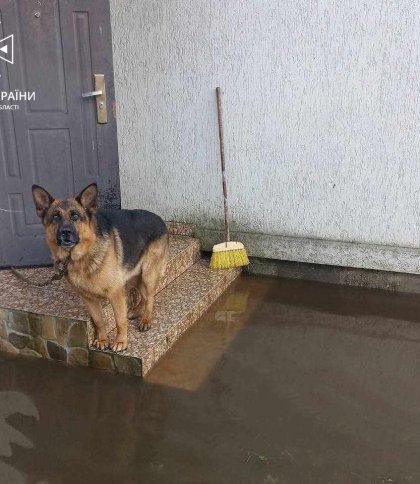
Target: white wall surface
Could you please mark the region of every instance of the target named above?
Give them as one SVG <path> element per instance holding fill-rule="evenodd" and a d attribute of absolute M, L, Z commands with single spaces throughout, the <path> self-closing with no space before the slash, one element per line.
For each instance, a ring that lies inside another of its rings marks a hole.
<path fill-rule="evenodd" d="M 232 224 L 239 231 L 286 236 L 417 248 L 420 244 L 420 3 L 406 1 L 294 0 L 287 1 L 269 0 L 111 0 L 122 197 L 124 208 L 141 207 L 155 211 L 165 218 L 196 223 L 205 228 L 220 228 L 223 219 L 218 144 L 215 87 L 219 84 L 223 90 L 226 153 Z"/>

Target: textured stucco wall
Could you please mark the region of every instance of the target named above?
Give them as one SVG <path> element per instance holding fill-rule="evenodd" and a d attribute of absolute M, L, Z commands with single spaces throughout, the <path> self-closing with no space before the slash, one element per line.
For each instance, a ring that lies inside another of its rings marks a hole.
<path fill-rule="evenodd" d="M 214 87 L 220 85 L 224 92 L 225 133 L 232 223 L 237 230 L 275 235 L 419 248 L 420 144 L 420 5 L 410 1 L 385 2 L 381 0 L 362 1 L 192 0 L 111 0 L 121 179 L 123 206 L 150 208 L 168 219 L 197 223 L 204 228 L 218 228 L 223 221 Z"/>

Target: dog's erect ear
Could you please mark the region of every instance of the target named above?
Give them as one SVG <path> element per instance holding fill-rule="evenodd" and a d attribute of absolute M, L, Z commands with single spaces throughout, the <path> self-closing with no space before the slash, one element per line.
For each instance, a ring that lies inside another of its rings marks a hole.
<path fill-rule="evenodd" d="M 98 191 L 96 183 L 92 183 L 82 190 L 76 199 L 88 212 L 95 213 L 97 206 L 97 199 Z"/>
<path fill-rule="evenodd" d="M 54 199 L 46 190 L 41 187 L 37 185 L 33 185 L 32 190 L 33 198 L 36 209 L 37 214 L 41 219 L 50 206 Z"/>

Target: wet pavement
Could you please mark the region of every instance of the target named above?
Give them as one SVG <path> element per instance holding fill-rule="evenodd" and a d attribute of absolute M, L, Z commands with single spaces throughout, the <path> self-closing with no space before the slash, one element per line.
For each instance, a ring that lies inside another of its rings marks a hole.
<path fill-rule="evenodd" d="M 292 280 L 242 277 L 158 364 L 145 381 L 138 378 L 70 367 L 42 360 L 0 358 L 0 483 L 169 483 L 420 483 L 420 296 Z"/>

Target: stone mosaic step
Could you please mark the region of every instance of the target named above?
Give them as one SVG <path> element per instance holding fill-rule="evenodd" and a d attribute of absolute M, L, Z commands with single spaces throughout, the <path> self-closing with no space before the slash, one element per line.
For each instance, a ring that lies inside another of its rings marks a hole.
<path fill-rule="evenodd" d="M 148 331 L 143 333 L 138 330 L 137 321 L 131 321 L 129 327 L 129 346 L 127 351 L 117 354 L 107 351 L 89 350 L 89 365 L 95 368 L 115 370 L 121 372 L 144 376 L 178 339 L 210 306 L 240 274 L 241 269 L 219 270 L 209 270 L 207 260 L 200 260 L 159 293 L 156 297 L 152 328 Z M 111 339 L 115 332 L 112 314 L 108 306 L 107 311 L 107 319 L 109 326 L 109 332 Z M 92 334 L 92 327 L 89 322 L 88 331 Z"/>
<path fill-rule="evenodd" d="M 87 321 L 70 319 L 58 316 L 56 317 L 11 309 L 0 308 L 0 352 L 5 352 L 10 354 L 46 358 L 81 366 L 87 366 L 89 361 L 88 357 L 89 351 L 87 341 Z"/>
<path fill-rule="evenodd" d="M 80 320 L 87 320 L 88 316 L 80 297 L 63 281 L 55 281 L 52 285 L 42 288 L 30 286 L 19 280 L 8 270 L 0 270 L 0 308 L 24 311 L 36 314 Z M 158 290 L 162 289 L 180 275 L 200 258 L 199 244 L 197 240 L 188 236 L 170 235 L 170 255 L 166 274 L 160 285 Z M 18 269 L 24 276 L 35 281 L 43 281 L 52 276 L 52 267 L 43 268 L 36 268 Z"/>

